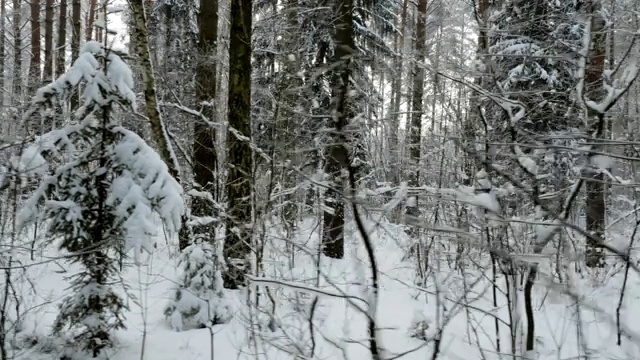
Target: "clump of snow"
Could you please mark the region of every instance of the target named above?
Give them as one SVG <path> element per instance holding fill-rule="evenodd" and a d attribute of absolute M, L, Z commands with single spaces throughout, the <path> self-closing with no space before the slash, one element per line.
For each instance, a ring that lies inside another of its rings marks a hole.
<path fill-rule="evenodd" d="M 415 196 L 411 196 L 407 198 L 406 205 L 408 207 L 413 207 L 417 206 L 417 197 Z"/>
<path fill-rule="evenodd" d="M 490 179 L 489 176 L 486 171 L 482 170 L 481 170 L 477 172 L 476 177 L 477 187 L 480 189 L 490 189 L 492 188 L 492 184 Z"/>
<path fill-rule="evenodd" d="M 603 155 L 593 155 L 595 156 L 591 156 L 590 160 L 591 164 L 592 165 L 599 169 L 608 169 L 612 168 L 615 162 L 615 159 L 609 156 Z"/>
<path fill-rule="evenodd" d="M 136 96 L 135 98 L 133 75 L 131 70 L 129 67 L 119 56 L 112 52 L 110 52 L 108 56 L 107 77 L 109 83 L 114 91 L 125 99 L 135 108 L 135 104 Z"/>
<path fill-rule="evenodd" d="M 41 176 L 47 173 L 48 167 L 46 161 L 40 152 L 41 148 L 40 146 L 28 146 L 23 150 L 18 163 L 17 167 L 19 171 L 23 174 L 27 176 Z"/>
<path fill-rule="evenodd" d="M 535 161 L 530 157 L 525 154 L 520 148 L 517 144 L 514 148 L 519 164 L 529 173 L 534 176 L 538 174 L 538 166 Z"/>
<path fill-rule="evenodd" d="M 425 341 L 429 340 L 429 331 L 431 326 L 431 322 L 428 317 L 425 313 L 423 309 L 416 309 L 414 312 L 413 317 L 409 326 L 408 333 L 410 337 Z"/>
<path fill-rule="evenodd" d="M 81 49 L 80 53 L 87 53 L 96 54 L 94 55 L 102 54 L 104 53 L 103 49 L 103 45 L 100 42 L 96 41 L 89 41 L 85 43 Z"/>
<path fill-rule="evenodd" d="M 472 205 L 474 205 L 492 212 L 498 214 L 501 212 L 501 207 L 499 203 L 495 193 L 489 192 L 490 193 L 482 192 L 466 198 L 465 201 Z"/>
<path fill-rule="evenodd" d="M 95 41 L 90 41 L 84 45 L 78 57 L 68 71 L 53 82 L 39 89 L 32 100 L 32 107 L 23 117 L 28 118 L 34 114 L 37 108 L 50 101 L 54 96 L 61 98 L 70 95 L 70 89 L 78 86 L 83 80 L 86 86 L 82 95 L 83 105 L 78 111 L 78 115 L 92 103 L 103 105 L 111 100 L 104 98 L 101 89 L 112 95 L 116 95 L 125 104 L 135 106 L 135 98 L 133 76 L 131 70 L 114 51 L 105 51 L 103 45 Z M 105 69 L 101 68 L 104 61 L 107 65 Z"/>
<path fill-rule="evenodd" d="M 126 209 L 130 207 L 146 206 L 148 210 L 142 210 L 138 215 L 148 214 L 152 209 L 158 213 L 163 221 L 165 221 L 169 231 L 174 232 L 178 231 L 181 225 L 181 218 L 184 213 L 183 191 L 180 185 L 170 174 L 167 166 L 158 154 L 146 142 L 133 132 L 121 127 L 114 127 L 113 132 L 121 135 L 121 140 L 113 146 L 113 156 L 118 165 L 126 168 L 118 178 L 118 185 L 113 185 L 112 201 L 119 201 L 121 209 Z M 127 190 L 126 186 L 134 187 Z M 137 198 L 142 203 L 136 203 Z M 131 227 L 136 227 L 134 221 Z M 154 226 L 148 222 L 149 227 Z M 129 204 L 126 208 L 123 204 Z M 138 221 L 138 225 L 144 224 Z M 151 221 L 147 217 L 147 222 Z"/>

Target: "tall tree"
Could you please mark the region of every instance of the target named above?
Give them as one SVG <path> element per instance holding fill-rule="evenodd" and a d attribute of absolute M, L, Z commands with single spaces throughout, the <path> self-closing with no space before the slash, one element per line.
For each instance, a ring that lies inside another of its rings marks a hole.
<path fill-rule="evenodd" d="M 237 288 L 244 284 L 244 267 L 246 263 L 246 257 L 250 250 L 252 214 L 251 198 L 252 188 L 252 152 L 249 142 L 251 138 L 251 70 L 252 0 L 237 0 L 231 2 L 231 32 L 229 50 L 229 83 L 228 106 L 228 126 L 234 129 L 228 132 L 227 140 L 228 160 L 229 167 L 226 187 L 228 206 L 226 226 L 227 232 L 224 247 L 224 256 L 229 265 L 228 271 L 225 277 L 225 286 L 229 288 Z"/>
<path fill-rule="evenodd" d="M 297 173 L 290 168 L 300 166 L 301 162 L 300 156 L 295 156 L 295 149 L 298 144 L 299 136 L 299 129 L 302 125 L 302 120 L 295 110 L 300 101 L 300 90 L 303 85 L 302 79 L 298 74 L 302 61 L 301 27 L 298 20 L 299 12 L 299 4 L 297 0 L 288 0 L 283 4 L 284 22 L 285 26 L 281 27 L 284 41 L 280 42 L 281 46 L 281 55 L 277 60 L 284 65 L 276 75 L 276 98 L 279 102 L 275 109 L 275 136 L 269 139 L 274 147 L 273 152 L 276 158 L 276 162 L 281 170 L 279 178 L 284 189 L 282 199 L 282 215 L 283 224 L 288 236 L 294 229 L 296 220 L 299 213 L 298 198 L 300 191 L 287 191 L 297 188 L 300 179 Z"/>
<path fill-rule="evenodd" d="M 394 79 L 392 83 L 392 96 L 389 129 L 389 137 L 390 165 L 391 181 L 397 183 L 399 179 L 399 169 L 398 165 L 400 157 L 400 150 L 398 144 L 398 131 L 399 125 L 400 105 L 402 101 L 402 91 L 404 67 L 405 34 L 407 26 L 408 0 L 404 0 L 401 8 L 400 25 L 400 31 L 396 36 L 396 40 L 394 44 L 394 49 L 396 54 L 395 63 Z"/>
<path fill-rule="evenodd" d="M 6 77 L 5 73 L 6 69 L 5 56 L 5 48 L 6 26 L 6 15 L 7 17 L 6 8 L 6 0 L 0 0 L 0 88 L 3 89 L 5 88 L 5 81 Z M 0 104 L 4 105 L 4 92 L 0 97 Z"/>
<path fill-rule="evenodd" d="M 60 0 L 59 15 L 58 28 L 57 35 L 57 52 L 55 64 L 55 76 L 58 77 L 62 75 L 65 71 L 66 45 L 67 11 L 67 0 Z"/>
<path fill-rule="evenodd" d="M 531 188 L 531 192 L 519 191 L 503 201 L 505 216 L 527 216 L 538 221 L 544 221 L 560 216 L 566 219 L 576 194 L 567 192 L 571 187 L 566 177 L 572 176 L 576 158 L 571 152 L 558 153 L 553 146 L 571 147 L 570 141 L 582 141 L 573 137 L 578 133 L 582 123 L 579 114 L 573 109 L 571 95 L 578 82 L 579 64 L 585 59 L 562 56 L 570 49 L 572 54 L 579 54 L 582 47 L 583 26 L 575 20 L 580 4 L 573 2 L 506 0 L 500 4 L 493 3 L 492 31 L 486 33 L 488 46 L 485 68 L 490 69 L 494 78 L 486 81 L 486 87 L 494 86 L 491 90 L 518 103 L 511 107 L 497 101 L 485 107 L 485 129 L 492 128 L 488 133 L 489 141 L 503 141 L 506 137 L 511 144 L 503 146 L 504 151 L 497 149 L 485 159 L 492 163 L 511 164 L 512 176 Z M 522 280 L 519 276 L 525 276 L 524 305 L 527 321 L 525 351 L 534 351 L 535 341 L 535 321 L 532 289 L 538 273 L 538 265 L 532 262 L 524 275 L 514 265 L 509 265 L 510 272 L 507 280 L 513 288 Z M 555 234 L 536 231 L 529 242 L 533 252 L 539 255 Z M 512 327 L 512 351 L 518 351 L 515 339 L 519 338 L 521 322 L 518 317 L 513 317 L 516 322 Z M 493 248 L 501 247 L 505 251 L 523 251 L 519 248 L 514 249 L 514 242 L 490 243 Z M 511 310 L 513 315 L 519 310 L 518 297 L 513 296 Z M 531 146 L 549 145 L 541 151 L 531 151 Z M 520 206 L 522 199 L 532 200 L 532 206 Z M 543 177 L 542 172 L 550 175 Z"/>
<path fill-rule="evenodd" d="M 408 171 L 409 186 L 420 186 L 422 134 L 422 125 L 423 103 L 425 72 L 421 64 L 425 61 L 426 39 L 427 5 L 427 0 L 419 0 L 417 8 L 416 42 L 415 49 L 415 64 L 413 70 L 413 90 L 409 128 L 409 133 L 408 148 L 410 161 Z M 415 196 L 407 206 L 407 214 L 413 216 L 419 216 L 418 200 Z"/>
<path fill-rule="evenodd" d="M 14 104 L 20 103 L 22 96 L 22 80 L 23 76 L 22 71 L 22 37 L 21 33 L 22 25 L 22 18 L 21 14 L 22 10 L 22 0 L 13 0 L 13 29 L 14 40 L 13 45 L 14 49 L 13 64 L 13 86 L 12 97 Z"/>
<path fill-rule="evenodd" d="M 80 49 L 81 29 L 81 18 L 82 0 L 72 0 L 72 38 L 71 42 L 72 60 L 73 61 L 78 58 Z"/>
<path fill-rule="evenodd" d="M 45 41 L 44 60 L 43 79 L 45 83 L 51 82 L 53 78 L 53 29 L 54 7 L 54 0 L 46 0 L 45 5 Z"/>
<path fill-rule="evenodd" d="M 81 0 L 72 0 L 72 34 L 71 47 L 72 61 L 74 61 L 78 58 L 80 49 L 81 29 Z M 71 108 L 73 109 L 77 108 L 78 104 L 78 96 L 77 91 L 71 95 Z"/>
<path fill-rule="evenodd" d="M 605 69 L 606 47 L 606 35 L 605 20 L 601 15 L 602 5 L 600 0 L 590 0 L 586 2 L 586 13 L 591 16 L 591 32 L 585 35 L 590 37 L 591 48 L 589 53 L 588 62 L 585 73 L 585 98 L 595 101 L 602 101 L 606 95 L 603 84 L 603 74 Z M 607 213 L 605 187 L 605 178 L 602 169 L 592 168 L 586 171 L 590 180 L 586 182 L 586 230 L 601 239 L 605 238 L 605 222 Z M 588 114 L 590 125 L 589 133 L 595 137 L 593 149 L 594 154 L 604 151 L 604 146 L 597 144 L 602 141 L 606 132 L 605 125 L 606 120 L 604 114 L 593 114 Z M 591 267 L 604 267 L 604 258 L 603 249 L 591 238 L 587 238 L 586 257 L 586 266 Z"/>
<path fill-rule="evenodd" d="M 41 75 L 41 40 L 40 13 L 40 1 L 30 1 L 31 40 L 30 38 L 31 50 L 29 72 L 29 92 L 32 93 L 40 86 L 42 81 Z"/>
<path fill-rule="evenodd" d="M 90 0 L 89 3 L 89 8 L 87 16 L 87 18 L 85 26 L 85 33 L 86 41 L 89 41 L 93 39 L 93 33 L 95 22 L 96 14 L 96 10 L 97 0 Z"/>
<path fill-rule="evenodd" d="M 333 70 L 331 81 L 332 94 L 331 101 L 331 118 L 329 124 L 331 140 L 327 151 L 325 167 L 325 172 L 332 184 L 325 194 L 325 210 L 323 216 L 323 253 L 328 257 L 340 259 L 344 257 L 344 202 L 342 198 L 348 182 L 343 173 L 350 166 L 349 159 L 348 141 L 346 134 L 347 127 L 353 117 L 353 111 L 349 91 L 355 51 L 353 32 L 354 21 L 353 16 L 353 0 L 338 1 L 339 6 L 337 15 L 335 39 L 336 43 L 332 66 Z"/>
<path fill-rule="evenodd" d="M 218 0 L 202 0 L 200 6 L 200 11 L 198 17 L 198 57 L 196 61 L 196 99 L 203 114 L 209 119 L 214 120 L 216 116 L 216 64 L 215 59 L 217 52 L 218 22 Z M 216 199 L 219 193 L 218 184 L 218 158 L 216 150 L 216 130 L 200 119 L 196 118 L 193 129 L 194 133 L 193 154 L 193 170 L 196 186 L 203 191 L 211 194 L 211 198 Z M 211 217 L 215 213 L 215 209 L 209 200 L 199 197 L 193 197 L 191 212 L 194 217 Z M 192 229 L 194 238 L 200 238 L 211 243 L 215 240 L 215 224 L 201 222 Z M 190 244 L 182 242 L 179 247 L 184 248 Z"/>
<path fill-rule="evenodd" d="M 156 84 L 149 50 L 147 24 L 143 0 L 129 0 L 130 5 L 134 19 L 134 28 L 136 49 L 142 68 L 142 78 L 143 78 L 146 113 L 150 123 L 154 141 L 159 149 L 160 156 L 167 165 L 170 174 L 176 179 L 180 180 L 180 171 L 177 162 L 171 148 L 170 142 L 159 110 L 156 91 Z"/>

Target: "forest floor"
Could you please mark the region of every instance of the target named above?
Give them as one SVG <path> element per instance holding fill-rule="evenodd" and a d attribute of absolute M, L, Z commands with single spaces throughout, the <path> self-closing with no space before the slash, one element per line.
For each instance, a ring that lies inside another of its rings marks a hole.
<path fill-rule="evenodd" d="M 277 305 L 273 316 L 248 311 L 246 289 L 227 293 L 234 310 L 233 321 L 210 329 L 186 329 L 181 332 L 172 331 L 162 312 L 176 280 L 175 246 L 159 237 L 157 251 L 140 266 L 128 265 L 123 273 L 124 286 L 118 285 L 122 294 L 127 294 L 126 330 L 117 331 L 117 348 L 108 355 L 110 360 L 184 360 L 257 358 L 266 359 L 294 359 L 293 353 L 310 353 L 312 348 L 317 359 L 371 359 L 367 341 L 367 318 L 364 313 L 371 302 L 370 266 L 361 240 L 351 223 L 348 227 L 345 260 L 321 258 L 319 272 L 313 255 L 318 243 L 315 223 L 311 219 L 302 225 L 294 240 L 295 246 L 282 240 L 276 229 L 271 233 L 265 256 L 265 279 L 276 279 L 282 286 L 268 285 Z M 474 260 L 473 254 L 465 254 L 466 270 L 452 269 L 456 247 L 435 246 L 430 257 L 432 271 L 423 287 L 417 286 L 415 261 L 405 260 L 409 241 L 401 227 L 387 222 L 368 221 L 376 251 L 380 285 L 377 313 L 378 338 L 384 359 L 431 360 L 435 342 L 420 340 L 440 338 L 439 359 L 510 359 L 511 336 L 507 325 L 510 321 L 504 277 L 498 276 L 497 309 L 493 304 L 492 274 L 489 260 Z M 537 359 L 640 359 L 640 320 L 640 307 L 634 305 L 640 296 L 640 278 L 630 270 L 620 318 L 626 333 L 622 335 L 622 346 L 617 346 L 616 312 L 624 277 L 624 268 L 620 266 L 617 271 L 587 279 L 577 276 L 559 291 L 539 284 L 534 287 Z M 56 305 L 65 294 L 67 283 L 64 279 L 73 269 L 63 262 L 50 262 L 27 268 L 25 274 L 33 283 L 19 283 L 25 300 L 22 306 L 30 309 L 25 317 L 24 334 L 38 334 L 46 338 L 57 312 Z M 313 313 L 314 341 L 309 341 L 309 315 L 316 293 L 303 287 L 322 288 L 327 294 L 319 296 Z M 39 354 L 34 351 L 20 351 L 17 359 L 51 359 L 54 354 Z M 495 315 L 500 318 L 500 350 L 496 345 Z M 574 300 L 567 292 L 580 295 L 579 315 Z M 270 310 L 268 298 L 262 295 L 261 307 Z M 305 284 L 301 289 L 295 290 L 282 284 Z M 526 330 L 524 311 L 521 306 L 519 312 Z M 438 244 L 452 243 L 443 237 Z M 294 252 L 293 258 L 281 254 Z M 517 293 L 522 297 L 522 285 Z"/>

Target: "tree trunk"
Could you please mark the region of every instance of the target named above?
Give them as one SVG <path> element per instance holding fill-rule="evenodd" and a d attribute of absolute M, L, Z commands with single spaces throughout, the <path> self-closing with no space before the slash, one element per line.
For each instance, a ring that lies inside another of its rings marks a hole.
<path fill-rule="evenodd" d="M 591 24 L 591 42 L 592 46 L 585 74 L 585 96 L 589 99 L 597 102 L 602 100 L 606 94 L 603 87 L 602 76 L 604 71 L 606 54 L 606 36 L 605 21 L 600 13 L 601 5 L 600 0 L 591 0 L 587 5 L 587 11 L 592 15 Z M 602 239 L 605 239 L 606 204 L 605 197 L 604 174 L 602 169 L 591 168 L 587 172 L 591 180 L 586 182 L 586 231 Z M 602 267 L 605 263 L 603 249 L 595 242 L 588 237 L 586 251 L 586 266 L 591 267 Z M 594 116 L 590 114 L 591 122 L 591 133 L 595 136 L 593 148 L 594 154 L 604 151 L 604 147 L 598 144 L 604 132 L 605 121 L 603 113 Z"/>
<path fill-rule="evenodd" d="M 292 189 L 296 187 L 300 179 L 297 173 L 289 168 L 301 165 L 299 156 L 294 155 L 299 133 L 298 129 L 301 121 L 294 111 L 300 98 L 300 88 L 303 84 L 300 76 L 296 75 L 300 68 L 302 54 L 300 50 L 300 39 L 299 35 L 301 30 L 298 21 L 298 0 L 287 0 L 284 5 L 284 10 L 287 22 L 283 47 L 285 50 L 280 61 L 284 64 L 284 73 L 278 77 L 279 81 L 277 95 L 282 101 L 277 105 L 275 137 L 275 149 L 282 172 L 282 183 L 285 190 Z M 301 191 L 295 191 L 284 194 L 282 198 L 282 219 L 288 236 L 293 230 L 299 211 L 297 198 Z"/>
<path fill-rule="evenodd" d="M 398 144 L 398 136 L 399 120 L 400 104 L 402 100 L 402 80 L 404 69 L 404 58 L 405 36 L 407 17 L 408 0 L 404 0 L 402 8 L 400 33 L 397 37 L 395 44 L 395 50 L 397 55 L 395 62 L 394 80 L 392 84 L 392 107 L 389 127 L 390 131 L 389 140 L 390 164 L 391 181 L 395 184 L 399 182 L 399 168 L 400 150 Z"/>
<path fill-rule="evenodd" d="M 87 18 L 85 31 L 86 41 L 90 41 L 93 39 L 92 34 L 93 36 L 93 31 L 95 20 L 96 10 L 96 6 L 97 0 L 90 0 L 89 5 L 89 9 Z"/>
<path fill-rule="evenodd" d="M 333 62 L 334 69 L 332 74 L 331 83 L 332 92 L 331 106 L 333 115 L 330 124 L 332 131 L 331 136 L 332 140 L 328 150 L 325 166 L 325 173 L 331 181 L 331 188 L 325 192 L 325 205 L 322 243 L 324 254 L 329 257 L 339 259 L 344 258 L 344 207 L 345 203 L 343 198 L 346 185 L 348 180 L 343 176 L 343 170 L 349 169 L 349 152 L 345 131 L 353 116 L 349 95 L 350 79 L 352 70 L 351 66 L 354 54 L 353 21 L 353 1 L 349 0 L 339 1 L 338 16 L 336 23 L 336 44 Z"/>
<path fill-rule="evenodd" d="M 233 0 L 231 4 L 231 32 L 229 50 L 229 67 L 228 124 L 247 139 L 243 141 L 229 131 L 227 138 L 228 160 L 229 168 L 227 182 L 228 216 L 226 224 L 227 234 L 224 246 L 224 254 L 229 266 L 225 279 L 225 286 L 229 288 L 237 288 L 244 284 L 246 257 L 250 250 L 252 214 L 251 198 L 252 186 L 252 152 L 249 142 L 251 138 L 251 70 L 252 0 Z"/>
<path fill-rule="evenodd" d="M 31 50 L 29 73 L 29 93 L 35 93 L 42 83 L 41 72 L 41 44 L 40 17 L 40 5 L 39 1 L 32 0 L 30 3 L 31 40 L 30 38 Z"/>
<path fill-rule="evenodd" d="M 50 83 L 53 79 L 53 28 L 54 6 L 54 0 L 46 0 L 45 7 L 45 43 L 44 60 L 43 79 L 45 83 Z"/>
<path fill-rule="evenodd" d="M 427 0 L 419 0 L 417 10 L 417 26 L 416 30 L 415 61 L 418 63 L 414 66 L 413 73 L 413 96 L 411 110 L 411 116 L 409 130 L 409 139 L 408 143 L 409 157 L 408 179 L 409 185 L 415 187 L 420 186 L 421 146 L 422 120 L 425 70 L 419 65 L 424 62 L 425 56 L 425 52 L 427 9 Z M 415 217 L 419 216 L 418 200 L 416 196 L 411 199 L 407 205 L 407 214 Z"/>
<path fill-rule="evenodd" d="M 66 65 L 65 67 L 66 49 L 66 37 L 67 15 L 67 0 L 60 0 L 59 19 L 58 27 L 57 48 L 57 52 L 55 68 L 55 77 L 57 78 L 61 76 L 65 73 Z"/>
<path fill-rule="evenodd" d="M 80 49 L 81 29 L 81 0 L 72 0 L 72 38 L 71 42 L 72 62 L 78 58 Z"/>
<path fill-rule="evenodd" d="M 13 78 L 13 89 L 12 94 L 13 104 L 15 105 L 19 104 L 22 98 L 22 80 L 23 76 L 22 71 L 22 34 L 21 36 L 22 23 L 21 10 L 22 0 L 13 0 L 13 31 L 14 37 Z"/>
<path fill-rule="evenodd" d="M 81 0 L 72 0 L 72 43 L 71 41 L 72 58 L 71 59 L 72 63 L 78 58 L 80 49 L 81 29 Z M 78 91 L 75 89 L 71 96 L 71 109 L 74 110 L 78 107 L 79 102 Z"/>
<path fill-rule="evenodd" d="M 204 116 L 212 121 L 216 121 L 216 65 L 218 26 L 218 1 L 214 0 L 202 1 L 198 18 L 199 33 L 198 54 L 196 61 L 196 101 Z M 216 200 L 219 193 L 218 172 L 218 157 L 216 149 L 216 132 L 214 128 L 196 117 L 193 130 L 193 169 L 196 188 L 209 194 Z M 191 212 L 193 216 L 200 217 L 214 216 L 217 211 L 211 202 L 200 197 L 194 197 L 192 201 Z M 215 224 L 199 224 L 192 228 L 194 238 L 214 243 L 215 239 Z M 184 239 L 180 247 L 187 247 L 189 239 Z"/>
<path fill-rule="evenodd" d="M 215 120 L 216 112 L 215 102 L 216 96 L 216 64 L 213 60 L 217 55 L 218 17 L 218 2 L 214 0 L 208 0 L 202 2 L 198 20 L 199 26 L 198 58 L 196 68 L 196 95 L 198 106 L 202 107 L 203 114 L 210 120 Z M 194 175 L 197 183 L 201 186 L 210 190 L 213 194 L 217 194 L 216 184 L 217 164 L 217 157 L 215 145 L 216 134 L 213 128 L 198 119 L 194 125 Z"/>
<path fill-rule="evenodd" d="M 467 152 L 464 163 L 464 170 L 466 177 L 464 184 L 469 186 L 473 185 L 473 181 L 475 174 L 479 169 L 483 168 L 482 164 L 476 162 L 476 128 L 482 122 L 480 111 L 481 102 L 478 94 L 472 93 L 470 100 L 470 111 L 466 120 L 463 124 L 464 145 Z M 487 54 L 488 42 L 487 30 L 489 25 L 489 18 L 490 0 L 479 0 L 477 12 L 479 29 L 478 40 L 478 45 L 476 55 L 476 62 L 481 63 L 485 60 L 484 56 Z M 483 77 L 478 70 L 479 75 L 475 76 L 474 83 L 480 87 L 484 87 Z"/>
<path fill-rule="evenodd" d="M 6 69 L 5 58 L 6 54 L 5 50 L 6 24 L 6 0 L 0 0 L 0 63 L 0 89 L 5 89 L 6 84 L 5 80 L 6 78 L 5 73 Z M 3 92 L 0 96 L 0 105 L 4 105 L 4 101 L 5 97 Z"/>
<path fill-rule="evenodd" d="M 150 123 L 154 141 L 155 141 L 161 157 L 168 167 L 170 174 L 180 182 L 180 173 L 178 165 L 173 153 L 171 147 L 158 106 L 153 68 L 150 58 L 149 52 L 148 37 L 143 0 L 129 0 L 134 20 L 134 32 L 137 54 L 140 60 L 140 64 L 142 68 L 146 113 Z"/>

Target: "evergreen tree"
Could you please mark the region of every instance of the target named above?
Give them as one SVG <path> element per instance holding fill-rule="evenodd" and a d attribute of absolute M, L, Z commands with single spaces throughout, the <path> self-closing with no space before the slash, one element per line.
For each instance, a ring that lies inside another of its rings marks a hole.
<path fill-rule="evenodd" d="M 178 281 L 180 285 L 175 289 L 173 298 L 165 308 L 165 315 L 170 319 L 171 325 L 177 332 L 183 329 L 185 320 L 192 320 L 197 326 L 204 327 L 225 323 L 230 319 L 230 306 L 224 298 L 224 291 L 222 275 L 225 264 L 219 246 L 212 245 L 208 238 L 194 242 L 184 249 L 180 257 L 179 266 L 182 272 Z"/>
<path fill-rule="evenodd" d="M 66 329 L 76 349 L 96 357 L 105 349 L 113 346 L 112 331 L 124 328 L 123 310 L 127 308 L 121 296 L 116 293 L 113 284 L 117 282 L 118 260 L 132 249 L 136 258 L 143 251 L 151 252 L 153 248 L 152 238 L 157 227 L 153 220 L 154 212 L 165 222 L 171 231 L 178 231 L 183 210 L 182 189 L 170 175 L 167 167 L 158 154 L 134 133 L 117 125 L 113 117 L 114 103 L 129 109 L 134 103 L 133 82 L 130 70 L 118 55 L 101 47 L 98 42 L 88 42 L 71 69 L 56 81 L 38 91 L 28 116 L 33 115 L 38 109 L 47 110 L 55 98 L 66 98 L 80 83 L 84 83 L 83 101 L 72 124 L 45 134 L 24 152 L 19 162 L 23 169 L 32 169 L 31 174 L 44 177 L 37 191 L 27 200 L 19 218 L 22 227 L 39 218 L 48 220 L 47 237 L 58 244 L 59 249 L 68 253 L 69 262 L 80 265 L 80 270 L 69 278 L 71 285 L 68 296 L 62 301 L 54 327 L 54 333 L 60 334 Z"/>

